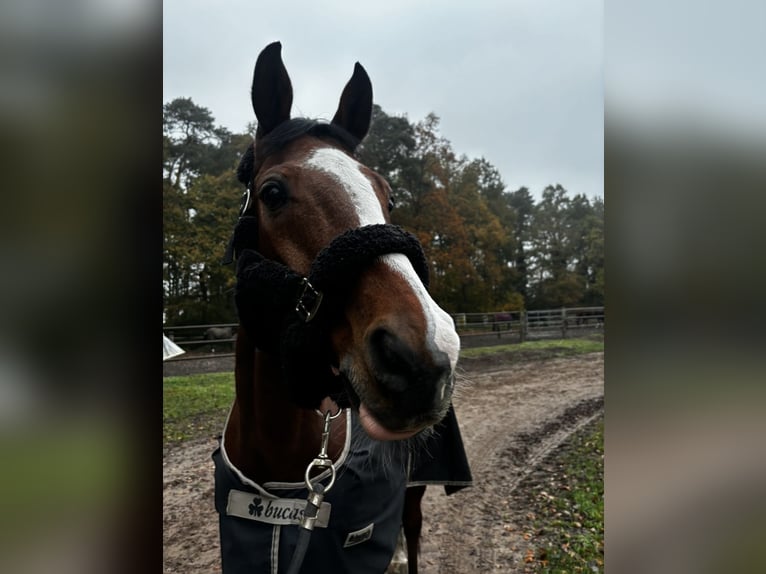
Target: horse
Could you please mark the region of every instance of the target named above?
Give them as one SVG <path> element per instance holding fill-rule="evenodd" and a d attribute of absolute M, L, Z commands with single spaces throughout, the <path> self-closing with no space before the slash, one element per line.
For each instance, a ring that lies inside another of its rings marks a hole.
<path fill-rule="evenodd" d="M 236 341 L 236 333 L 235 328 L 224 326 L 222 327 L 210 327 L 206 329 L 202 338 L 210 343 L 208 347 L 210 352 L 216 352 L 216 350 L 229 350 L 233 349 L 232 341 Z"/>
<path fill-rule="evenodd" d="M 510 331 L 512 322 L 512 314 L 507 312 L 501 312 L 497 313 L 494 313 L 492 323 L 492 330 L 493 332 L 497 331 L 498 332 L 504 329 Z"/>
<path fill-rule="evenodd" d="M 280 42 L 266 46 L 256 60 L 250 97 L 258 124 L 254 140 L 243 155 L 236 174 L 246 188 L 225 261 L 236 262 L 235 300 L 239 321 L 235 350 L 235 397 L 215 453 L 215 506 L 219 516 L 223 573 L 283 572 L 292 559 L 289 572 L 383 572 L 389 565 L 405 515 L 405 535 L 416 554 L 421 516 L 404 511 L 406 493 L 411 491 L 418 507 L 426 484 L 446 484 L 426 478 L 406 491 L 413 476 L 412 444 L 439 438 L 427 433 L 437 424 L 458 431 L 451 402 L 460 343 L 452 318 L 428 295 L 428 263 L 416 237 L 391 223 L 392 197 L 388 181 L 358 161 L 354 152 L 369 130 L 372 110 L 372 84 L 358 61 L 341 95 L 337 111 L 330 122 L 291 117 L 292 84 L 281 57 Z M 410 550 L 410 573 L 418 568 Z M 459 475 L 455 488 L 469 484 Z M 466 462 L 458 432 L 459 456 Z"/>
<path fill-rule="evenodd" d="M 208 327 L 205 331 L 203 336 L 204 340 L 210 341 L 226 339 L 230 339 L 235 336 L 235 332 L 232 327 Z"/>

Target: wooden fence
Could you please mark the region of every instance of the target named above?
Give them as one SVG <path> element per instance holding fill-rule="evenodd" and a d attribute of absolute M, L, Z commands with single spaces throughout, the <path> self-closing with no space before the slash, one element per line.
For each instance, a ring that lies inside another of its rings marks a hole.
<path fill-rule="evenodd" d="M 521 311 L 502 311 L 487 313 L 468 313 L 452 315 L 464 347 L 492 345 L 493 339 L 505 342 L 524 342 L 530 340 L 577 337 L 587 333 L 598 332 L 604 329 L 605 315 L 604 306 Z"/>
<path fill-rule="evenodd" d="M 521 311 L 501 311 L 486 313 L 461 313 L 452 315 L 463 347 L 489 346 L 495 344 L 543 339 L 575 337 L 603 330 L 605 321 L 604 306 L 599 307 L 582 307 Z M 233 354 L 237 326 L 236 322 L 228 324 L 176 326 L 164 326 L 163 331 L 168 337 L 185 350 L 185 354 L 169 359 L 171 361 L 198 358 L 202 355 Z"/>

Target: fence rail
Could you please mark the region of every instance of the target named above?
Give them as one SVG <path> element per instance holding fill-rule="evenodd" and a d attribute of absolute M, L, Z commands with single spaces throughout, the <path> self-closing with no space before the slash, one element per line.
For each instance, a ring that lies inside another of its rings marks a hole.
<path fill-rule="evenodd" d="M 206 356 L 219 356 L 233 353 L 236 340 L 237 323 L 225 323 L 223 324 L 216 324 L 173 326 L 167 326 L 163 327 L 164 334 L 182 348 L 187 353 L 172 358 L 167 361 L 178 361 L 196 359 Z"/>
<path fill-rule="evenodd" d="M 605 318 L 605 307 L 579 307 L 522 311 L 500 311 L 484 313 L 467 313 L 451 314 L 464 347 L 473 347 L 513 341 L 523 342 L 529 340 L 576 337 L 588 333 L 600 331 L 604 328 Z M 163 327 L 164 334 L 185 350 L 186 354 L 169 359 L 169 361 L 187 360 L 213 355 L 219 356 L 233 353 L 236 338 L 237 323 L 206 325 L 170 326 Z"/>
<path fill-rule="evenodd" d="M 459 335 L 464 339 L 492 334 L 499 338 L 507 338 L 511 336 L 521 342 L 534 339 L 577 336 L 583 332 L 603 329 L 605 318 L 604 306 L 599 307 L 583 307 L 520 311 L 502 311 L 487 313 L 469 313 L 453 315 Z"/>

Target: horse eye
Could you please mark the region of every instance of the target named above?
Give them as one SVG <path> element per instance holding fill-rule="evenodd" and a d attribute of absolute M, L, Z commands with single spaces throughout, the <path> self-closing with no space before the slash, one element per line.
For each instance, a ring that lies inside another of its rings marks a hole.
<path fill-rule="evenodd" d="M 280 182 L 274 181 L 268 181 L 260 189 L 258 196 L 269 211 L 275 211 L 284 206 L 288 200 L 288 194 L 286 189 Z"/>
<path fill-rule="evenodd" d="M 388 199 L 388 209 L 389 213 L 392 212 L 396 205 L 396 203 L 395 199 L 391 194 Z"/>

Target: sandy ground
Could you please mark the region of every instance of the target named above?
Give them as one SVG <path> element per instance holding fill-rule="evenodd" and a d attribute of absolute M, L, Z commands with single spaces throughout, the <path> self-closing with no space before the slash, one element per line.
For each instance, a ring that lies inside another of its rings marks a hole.
<path fill-rule="evenodd" d="M 516 489 L 522 481 L 528 487 L 543 459 L 573 433 L 603 412 L 603 352 L 571 357 L 528 361 L 514 364 L 491 359 L 462 361 L 462 390 L 453 400 L 476 485 L 447 497 L 441 487 L 428 487 L 423 503 L 424 524 L 421 542 L 420 574 L 470 574 L 482 572 L 524 572 L 524 554 L 532 542 L 520 526 L 520 518 L 528 512 L 513 501 Z M 217 520 L 213 504 L 213 464 L 210 456 L 216 445 L 215 437 L 171 448 L 164 456 L 164 573 L 220 573 Z"/>

